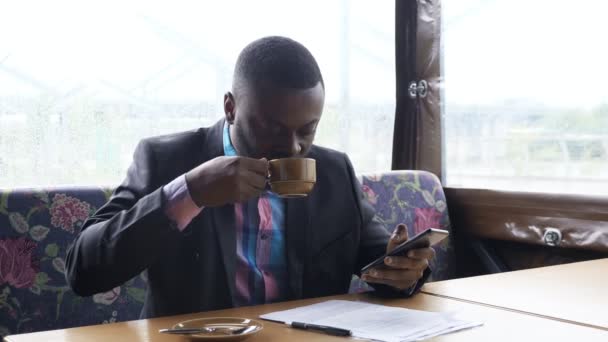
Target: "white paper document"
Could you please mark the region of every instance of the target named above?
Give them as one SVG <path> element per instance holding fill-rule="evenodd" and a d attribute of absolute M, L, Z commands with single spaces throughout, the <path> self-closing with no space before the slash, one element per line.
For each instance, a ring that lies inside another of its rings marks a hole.
<path fill-rule="evenodd" d="M 363 338 L 372 340 L 392 342 L 399 342 L 418 341 L 447 333 L 478 326 L 483 323 L 463 320 L 458 319 L 449 314 L 406 309 L 359 302 L 339 300 L 331 300 L 320 303 L 283 311 L 275 312 L 259 316 L 263 319 L 284 322 L 288 324 L 294 321 L 335 327 L 350 330 L 353 337 Z"/>

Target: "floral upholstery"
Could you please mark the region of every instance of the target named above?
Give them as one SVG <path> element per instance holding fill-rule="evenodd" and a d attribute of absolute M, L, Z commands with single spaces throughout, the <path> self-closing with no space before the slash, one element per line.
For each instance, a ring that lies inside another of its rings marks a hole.
<path fill-rule="evenodd" d="M 362 185 L 364 194 L 375 209 L 377 216 L 391 232 L 400 223 L 406 224 L 410 237 L 428 228 L 437 228 L 450 230 L 450 224 L 445 195 L 440 181 L 434 174 L 423 171 L 394 171 L 382 173 L 362 175 L 359 179 Z M 432 274 L 428 281 L 436 281 L 454 278 L 456 274 L 454 251 L 450 238 L 435 246 L 436 256 L 431 263 Z M 350 292 L 360 292 L 370 290 L 368 286 L 354 275 L 351 285 Z"/>
<path fill-rule="evenodd" d="M 84 298 L 78 296 L 69 290 L 63 274 L 66 251 L 86 217 L 107 201 L 111 193 L 110 189 L 92 188 L 37 189 L 0 191 L 0 336 L 11 334 L 137 319 L 143 304 L 146 280 L 138 276 L 123 285 L 108 292 Z M 401 171 L 362 176 L 363 192 L 376 210 L 379 217 L 391 231 L 398 223 L 406 223 L 410 236 L 430 227 L 450 228 L 444 193 L 438 179 L 432 174 L 421 171 Z M 433 264 L 433 279 L 438 280 L 452 277 L 450 262 L 451 245 L 446 241 L 436 248 L 437 256 Z M 369 289 L 354 276 L 351 291 L 356 292 Z"/>
<path fill-rule="evenodd" d="M 0 191 L 0 336 L 11 334 L 137 319 L 142 308 L 145 291 L 145 281 L 139 276 L 108 292 L 84 298 L 76 295 L 68 288 L 64 275 L 64 262 L 67 250 L 84 220 L 108 199 L 111 191 L 98 188 L 74 188 L 72 189 L 60 189 Z"/>

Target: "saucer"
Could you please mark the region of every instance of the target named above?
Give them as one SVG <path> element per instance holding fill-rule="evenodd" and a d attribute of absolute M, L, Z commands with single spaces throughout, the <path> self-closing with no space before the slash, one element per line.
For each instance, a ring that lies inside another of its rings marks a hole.
<path fill-rule="evenodd" d="M 237 329 L 247 327 L 255 327 L 255 329 L 244 334 L 228 335 L 223 332 L 218 331 L 184 335 L 185 337 L 198 340 L 220 341 L 240 341 L 256 334 L 263 329 L 263 324 L 260 322 L 252 319 L 231 317 L 217 317 L 213 318 L 202 318 L 189 320 L 177 323 L 171 328 L 175 329 L 204 328 Z"/>

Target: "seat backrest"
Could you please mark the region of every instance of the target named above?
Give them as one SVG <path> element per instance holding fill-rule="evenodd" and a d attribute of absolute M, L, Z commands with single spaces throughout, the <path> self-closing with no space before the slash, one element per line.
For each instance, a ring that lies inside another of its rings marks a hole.
<path fill-rule="evenodd" d="M 21 333 L 111 322 L 137 319 L 143 305 L 145 290 L 145 280 L 139 276 L 109 292 L 83 298 L 76 295 L 68 288 L 64 275 L 66 251 L 86 218 L 107 201 L 111 191 L 103 188 L 74 188 L 6 190 L 0 191 L 0 336 Z"/>
<path fill-rule="evenodd" d="M 428 228 L 436 228 L 451 230 L 445 195 L 440 181 L 434 174 L 424 171 L 393 171 L 374 174 L 364 174 L 360 178 L 364 194 L 375 209 L 377 216 L 391 232 L 399 223 L 405 223 L 410 237 Z M 444 280 L 456 277 L 456 268 L 452 238 L 448 238 L 434 247 L 437 255 L 431 263 L 432 273 L 430 281 Z M 370 289 L 356 277 L 354 277 L 351 286 L 350 292 L 360 292 Z"/>
<path fill-rule="evenodd" d="M 135 277 L 123 285 L 108 292 L 84 298 L 76 295 L 68 288 L 63 274 L 66 252 L 85 219 L 108 200 L 112 190 L 92 187 L 10 190 L 0 191 L 0 336 L 12 334 L 137 319 L 143 305 L 146 283 L 142 276 Z M 376 209 L 378 217 L 390 231 L 399 223 L 406 223 L 410 236 L 430 227 L 450 229 L 450 225 L 445 198 L 440 182 L 433 174 L 422 171 L 397 171 L 361 176 L 363 191 L 369 201 Z M 434 280 L 450 279 L 454 276 L 453 248 L 451 241 L 447 240 L 435 247 L 437 254 L 432 264 Z M 369 289 L 354 276 L 351 291 L 356 292 Z"/>

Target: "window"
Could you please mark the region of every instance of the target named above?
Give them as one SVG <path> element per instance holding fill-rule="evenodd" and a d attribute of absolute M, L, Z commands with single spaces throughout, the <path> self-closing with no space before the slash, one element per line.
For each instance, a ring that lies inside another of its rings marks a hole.
<path fill-rule="evenodd" d="M 443 2 L 443 73 L 445 77 L 444 100 L 444 127 L 446 184 L 453 187 L 487 188 L 526 191 L 579 193 L 584 194 L 608 194 L 608 62 L 608 47 L 605 43 L 608 24 L 604 17 L 608 9 L 608 4 L 600 1 L 532 1 L 514 0 L 476 1 Z"/>
<path fill-rule="evenodd" d="M 252 40 L 268 35 L 285 35 L 300 41 L 309 48 L 319 63 L 326 82 L 326 104 L 316 143 L 347 152 L 358 172 L 390 170 L 395 89 L 394 54 L 394 3 L 361 1 L 254 2 L 244 1 L 179 1 L 157 5 L 150 2 L 109 2 L 89 3 L 58 1 L 31 4 L 15 1 L 5 5 L 0 12 L 0 31 L 4 33 L 0 51 L 0 188 L 12 187 L 68 184 L 87 185 L 116 185 L 123 179 L 135 146 L 141 138 L 210 125 L 223 116 L 222 99 L 224 92 L 230 89 L 233 65 L 240 50 Z"/>

